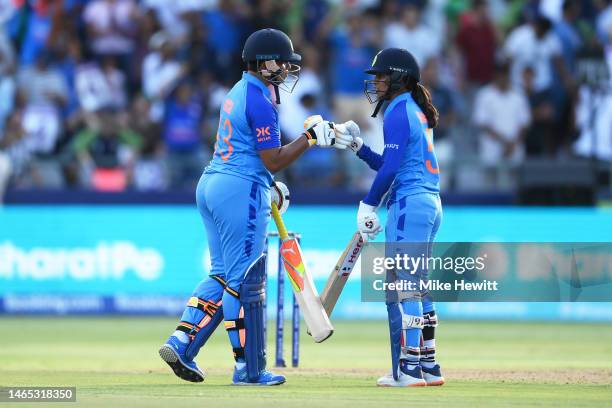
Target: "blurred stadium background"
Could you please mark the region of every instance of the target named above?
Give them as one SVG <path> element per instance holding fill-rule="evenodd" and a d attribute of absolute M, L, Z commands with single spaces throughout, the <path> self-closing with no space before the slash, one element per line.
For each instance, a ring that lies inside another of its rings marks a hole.
<path fill-rule="evenodd" d="M 381 149 L 381 123 L 369 117 L 372 109 L 363 94 L 364 70 L 380 47 L 399 46 L 411 50 L 421 64 L 423 81 L 431 90 L 442 119 L 434 134 L 441 171 L 445 216 L 439 241 L 611 241 L 612 159 L 612 5 L 609 0 L 417 0 L 395 1 L 355 0 L 270 1 L 158 0 L 0 0 L 0 203 L 0 313 L 164 314 L 177 316 L 193 286 L 208 272 L 206 237 L 194 206 L 194 186 L 213 149 L 219 106 L 227 89 L 241 76 L 240 51 L 245 38 L 256 29 L 273 26 L 289 33 L 303 58 L 301 78 L 292 95 L 281 94 L 280 117 L 283 137 L 288 141 L 301 134 L 303 118 L 317 112 L 334 121 L 357 120 L 368 143 Z M 374 174 L 344 151 L 313 149 L 277 178 L 289 184 L 293 203 L 285 219 L 289 228 L 302 233 L 306 258 L 320 288 L 353 231 L 356 204 L 369 186 Z M 488 304 L 485 318 L 612 320 L 611 304 Z M 385 315 L 382 305 L 360 303 L 358 272 L 340 301 L 335 318 L 379 318 Z M 440 305 L 442 318 L 483 318 L 483 308 L 468 304 Z"/>

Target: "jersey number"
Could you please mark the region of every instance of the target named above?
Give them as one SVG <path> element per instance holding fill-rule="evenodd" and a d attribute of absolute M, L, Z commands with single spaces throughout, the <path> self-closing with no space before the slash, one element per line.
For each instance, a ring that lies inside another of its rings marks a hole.
<path fill-rule="evenodd" d="M 216 145 L 215 154 L 219 155 L 223 161 L 227 161 L 230 157 L 233 151 L 233 147 L 230 141 L 233 133 L 233 128 L 229 118 L 224 118 L 224 115 L 222 115 L 220 121 L 218 131 L 216 137 Z"/>
<path fill-rule="evenodd" d="M 432 154 L 427 155 L 431 158 L 425 160 L 426 167 L 429 172 L 433 174 L 439 174 L 439 170 L 435 156 Z M 426 142 L 427 140 L 428 153 L 434 153 L 433 152 L 433 132 L 431 128 L 428 128 L 425 132 Z"/>

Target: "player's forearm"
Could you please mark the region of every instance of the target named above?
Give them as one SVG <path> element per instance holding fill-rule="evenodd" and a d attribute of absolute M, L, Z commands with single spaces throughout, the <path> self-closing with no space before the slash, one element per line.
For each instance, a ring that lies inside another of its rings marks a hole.
<path fill-rule="evenodd" d="M 382 156 L 373 151 L 367 146 L 363 144 L 357 153 L 357 156 L 365 162 L 366 162 L 371 169 L 377 171 L 379 170 L 383 163 L 383 159 Z"/>
<path fill-rule="evenodd" d="M 288 144 L 275 149 L 270 149 L 264 152 L 259 152 L 262 158 L 266 167 L 271 173 L 275 173 L 284 169 L 300 157 L 310 146 L 305 135 L 302 135 Z"/>
<path fill-rule="evenodd" d="M 395 178 L 397 171 L 398 170 L 396 166 L 383 166 L 377 175 L 374 181 L 368 194 L 362 201 L 367 204 L 375 207 L 379 205 L 380 202 L 385 194 L 389 189 Z"/>

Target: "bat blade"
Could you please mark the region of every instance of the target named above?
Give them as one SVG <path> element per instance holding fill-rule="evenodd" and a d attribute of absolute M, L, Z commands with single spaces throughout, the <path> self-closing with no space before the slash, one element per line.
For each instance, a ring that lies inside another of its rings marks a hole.
<path fill-rule="evenodd" d="M 315 342 L 319 343 L 330 337 L 333 333 L 334 329 L 322 304 L 315 285 L 311 276 L 306 269 L 303 255 L 299 244 L 295 238 L 289 238 L 286 228 L 278 210 L 275 205 L 272 205 L 272 214 L 279 231 L 279 235 L 282 241 L 280 250 L 284 268 L 289 276 L 296 299 L 298 302 L 308 330 L 311 334 Z"/>
<path fill-rule="evenodd" d="M 358 230 L 353 236 L 344 251 L 339 258 L 330 275 L 321 296 L 321 301 L 328 316 L 331 316 L 332 312 L 343 289 L 353 269 L 356 264 L 364 245 L 363 238 Z"/>

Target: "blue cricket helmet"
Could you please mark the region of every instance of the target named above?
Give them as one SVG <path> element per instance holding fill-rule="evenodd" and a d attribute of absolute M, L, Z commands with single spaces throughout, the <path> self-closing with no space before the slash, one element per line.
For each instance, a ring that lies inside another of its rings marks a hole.
<path fill-rule="evenodd" d="M 301 56 L 295 52 L 290 38 L 282 31 L 270 28 L 267 28 L 256 31 L 249 36 L 245 43 L 242 54 L 242 58 L 244 62 L 250 62 L 272 60 L 284 61 L 298 64 L 301 60 Z"/>

